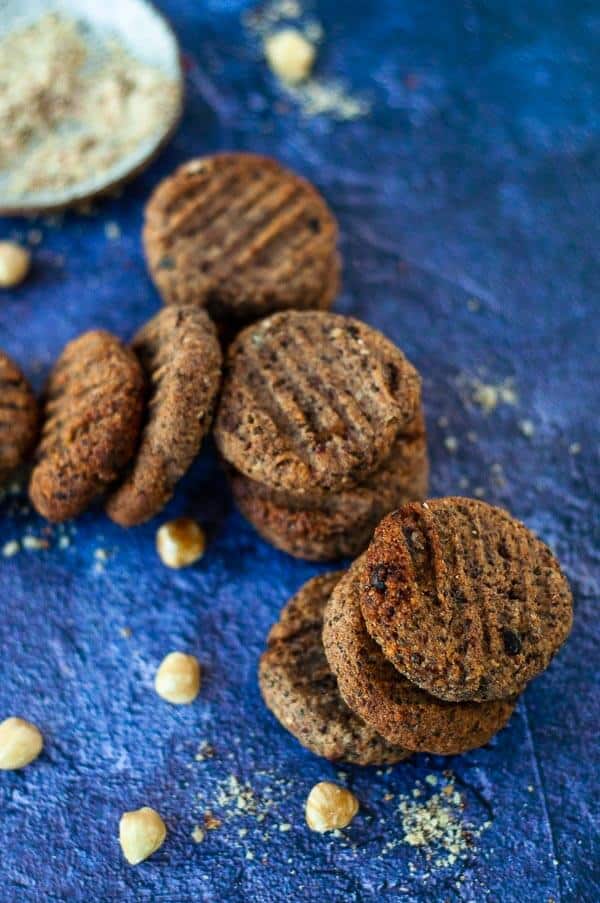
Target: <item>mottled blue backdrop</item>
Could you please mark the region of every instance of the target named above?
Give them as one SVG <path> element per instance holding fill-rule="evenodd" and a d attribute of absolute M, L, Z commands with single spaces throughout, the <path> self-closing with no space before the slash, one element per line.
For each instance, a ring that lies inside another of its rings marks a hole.
<path fill-rule="evenodd" d="M 160 304 L 146 273 L 139 243 L 143 203 L 159 179 L 191 155 L 240 147 L 275 155 L 318 183 L 340 219 L 346 283 L 338 307 L 380 327 L 399 343 L 423 374 L 435 494 L 474 493 L 508 507 L 554 547 L 572 583 L 577 606 L 573 635 L 550 669 L 528 688 L 510 725 L 490 746 L 459 758 L 418 757 L 388 773 L 346 767 L 343 777 L 361 800 L 361 813 L 342 838 L 310 834 L 303 821 L 303 803 L 314 781 L 338 777 L 338 769 L 302 750 L 275 722 L 260 701 L 255 668 L 267 630 L 287 596 L 319 569 L 268 548 L 233 509 L 212 449 L 207 449 L 166 514 L 189 513 L 206 525 L 211 539 L 204 561 L 179 574 L 163 568 L 154 551 L 155 522 L 126 534 L 94 510 L 63 533 L 46 529 L 15 494 L 2 503 L 0 547 L 30 532 L 50 545 L 0 558 L 0 718 L 16 712 L 39 724 L 47 743 L 41 759 L 25 771 L 0 775 L 0 901 L 45 901 L 363 901 L 388 900 L 597 901 L 600 897 L 599 849 L 598 534 L 594 537 L 594 499 L 599 485 L 598 244 L 598 6 L 584 0 L 518 0 L 320 2 L 313 8 L 326 29 L 317 71 L 339 77 L 373 105 L 370 115 L 354 122 L 302 118 L 261 61 L 256 41 L 240 22 L 242 2 L 170 0 L 161 4 L 181 39 L 187 62 L 187 107 L 183 125 L 161 159 L 117 200 L 103 202 L 93 217 L 69 215 L 61 225 L 0 221 L 0 234 L 36 240 L 33 275 L 23 287 L 0 297 L 0 343 L 39 385 L 67 339 L 98 325 L 127 338 Z M 467 806 L 460 819 L 476 836 L 470 855 L 445 868 L 402 841 L 396 794 L 411 794 L 420 780 L 450 768 Z M 125 864 L 116 841 L 119 815 L 146 803 L 159 809 L 169 826 L 168 841 L 154 858 L 134 869 Z M 197 653 L 205 669 L 203 692 L 195 705 L 177 709 L 152 693 L 153 671 L 164 654 L 177 647 Z M 488 414 L 472 399 L 477 382 L 513 387 Z M 190 835 L 208 810 L 222 823 L 196 845 Z"/>

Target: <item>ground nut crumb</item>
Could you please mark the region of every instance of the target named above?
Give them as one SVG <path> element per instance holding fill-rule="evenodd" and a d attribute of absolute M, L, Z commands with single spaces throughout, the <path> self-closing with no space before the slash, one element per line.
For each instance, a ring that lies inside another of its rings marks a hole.
<path fill-rule="evenodd" d="M 160 132 L 172 121 L 179 105 L 179 87 L 157 67 L 148 65 L 132 56 L 118 38 L 109 38 L 58 12 L 49 12 L 25 27 L 11 31 L 0 40 L 0 179 L 6 175 L 3 195 L 12 199 L 23 197 L 32 192 L 58 191 L 106 173 Z"/>
<path fill-rule="evenodd" d="M 305 812 L 307 824 L 311 830 L 321 833 L 344 828 L 349 824 L 357 813 L 359 808 L 358 800 L 350 791 L 345 788 L 330 782 L 324 781 L 315 785 L 307 798 Z"/>

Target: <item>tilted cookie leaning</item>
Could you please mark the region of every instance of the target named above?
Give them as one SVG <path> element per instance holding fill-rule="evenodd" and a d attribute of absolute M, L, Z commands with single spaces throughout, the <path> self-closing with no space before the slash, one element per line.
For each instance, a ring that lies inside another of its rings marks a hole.
<path fill-rule="evenodd" d="M 36 440 L 38 429 L 38 406 L 32 390 L 20 369 L 6 354 L 0 351 L 0 487 L 27 459 Z"/>
<path fill-rule="evenodd" d="M 222 358 L 215 328 L 205 311 L 189 305 L 166 307 L 139 331 L 132 342 L 132 348 L 139 358 L 147 378 L 148 390 L 147 413 L 139 445 L 129 472 L 108 499 L 106 510 L 111 519 L 123 526 L 132 526 L 144 522 L 159 512 L 170 499 L 178 482 L 192 464 L 211 425 L 213 411 L 220 384 Z"/>
<path fill-rule="evenodd" d="M 144 377 L 136 356 L 114 336 L 102 329 L 86 333 L 68 344 L 51 372 L 46 390 L 41 441 L 36 453 L 36 462 L 31 478 L 29 492 L 33 506 L 41 515 L 52 521 L 61 521 L 74 517 L 84 511 L 94 498 L 105 490 L 117 479 L 135 451 L 141 425 L 144 401 Z"/>

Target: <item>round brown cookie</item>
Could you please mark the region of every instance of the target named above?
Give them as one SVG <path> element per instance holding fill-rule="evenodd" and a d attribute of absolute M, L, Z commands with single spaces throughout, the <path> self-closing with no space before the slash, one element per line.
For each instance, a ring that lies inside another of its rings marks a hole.
<path fill-rule="evenodd" d="M 130 472 L 108 500 L 106 508 L 108 514 L 115 522 L 127 527 L 142 523 L 157 514 L 171 498 L 177 483 L 190 467 L 210 426 L 221 377 L 222 356 L 214 325 L 204 310 L 189 305 L 185 307 L 172 306 L 164 309 L 145 325 L 134 338 L 132 346 L 142 364 L 150 389 L 147 417 L 139 447 Z"/>
<path fill-rule="evenodd" d="M 359 484 L 388 458 L 399 431 L 414 419 L 420 404 L 420 378 L 399 349 L 376 330 L 352 318 L 325 312 L 290 311 L 276 314 L 242 331 L 229 348 L 224 385 L 215 426 L 215 439 L 223 457 L 241 473 L 272 488 L 300 495 L 318 490 L 335 491 Z"/>
<path fill-rule="evenodd" d="M 368 585 L 360 600 L 368 630 L 400 672 L 430 693 L 448 700 L 498 700 L 519 693 L 532 678 L 546 667 L 570 631 L 572 620 L 572 599 L 569 586 L 550 550 L 507 512 L 478 500 L 463 498 L 445 498 L 407 505 L 382 520 L 367 553 Z"/>
<path fill-rule="evenodd" d="M 390 742 L 411 750 L 446 755 L 458 754 L 485 744 L 508 720 L 514 708 L 515 700 L 501 700 L 484 703 L 451 703 L 440 700 L 423 691 L 403 677 L 384 656 L 380 648 L 367 632 L 360 608 L 360 598 L 367 579 L 364 554 L 354 564 L 333 590 L 324 612 L 323 643 L 329 664 L 337 679 L 340 692 L 347 705 Z"/>
<path fill-rule="evenodd" d="M 428 462 L 425 436 L 397 443 L 391 456 L 379 471 L 361 486 L 332 494 L 320 501 L 306 504 L 303 499 L 278 499 L 276 492 L 270 498 L 268 488 L 234 472 L 228 473 L 234 498 L 242 512 L 268 542 L 296 557 L 310 560 L 323 561 L 359 554 L 367 545 L 377 524 L 386 513 L 410 500 L 426 497 L 428 478 Z"/>
<path fill-rule="evenodd" d="M 151 274 L 166 304 L 190 303 L 206 307 L 215 319 L 236 318 L 257 318 L 276 310 L 292 308 L 319 308 L 331 303 L 338 289 L 339 259 L 336 249 L 338 231 L 335 219 L 324 200 L 311 184 L 270 158 L 248 153 L 224 153 L 189 161 L 158 186 L 147 205 L 143 235 L 145 250 Z"/>
<path fill-rule="evenodd" d="M 422 411 L 420 408 L 414 419 L 398 435 L 387 459 L 360 484 L 334 492 L 316 488 L 297 494 L 292 491 L 278 490 L 236 472 L 237 478 L 262 499 L 292 510 L 328 510 L 332 505 L 335 510 L 347 512 L 350 517 L 360 518 L 381 511 L 378 520 L 385 514 L 402 504 L 399 499 L 411 500 L 425 498 L 429 469 L 426 430 Z"/>
<path fill-rule="evenodd" d="M 83 511 L 93 499 L 116 480 L 134 452 L 140 431 L 144 402 L 144 377 L 136 356 L 108 332 L 99 330 L 86 333 L 67 345 L 52 372 L 47 385 L 42 436 L 30 484 L 30 498 L 37 512 L 51 521 L 61 521 L 75 516 Z"/>
<path fill-rule="evenodd" d="M 35 397 L 27 381 L 19 368 L 4 352 L 0 351 L 0 485 L 25 462 L 36 440 L 38 428 L 38 410 Z"/>
<path fill-rule="evenodd" d="M 339 760 L 359 765 L 392 764 L 411 755 L 406 750 L 388 743 L 344 704 L 324 653 L 321 636 L 323 611 L 328 598 L 343 572 L 319 576 L 308 581 L 284 607 L 278 620 L 269 633 L 266 652 L 261 657 L 259 669 L 259 683 L 265 703 L 285 728 L 313 753 L 334 761 Z"/>

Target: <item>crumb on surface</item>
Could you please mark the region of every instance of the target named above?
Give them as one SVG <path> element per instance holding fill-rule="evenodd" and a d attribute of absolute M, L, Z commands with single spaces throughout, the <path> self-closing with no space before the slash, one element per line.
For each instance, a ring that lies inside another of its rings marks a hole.
<path fill-rule="evenodd" d="M 270 68 L 283 81 L 290 84 L 297 84 L 306 80 L 311 72 L 315 60 L 316 52 L 314 45 L 296 28 L 290 27 L 275 31 L 266 37 L 264 44 L 265 55 Z"/>
<path fill-rule="evenodd" d="M 117 240 L 121 235 L 121 230 L 119 224 L 113 221 L 107 221 L 104 226 L 104 232 L 107 239 L 112 240 Z"/>
<path fill-rule="evenodd" d="M 535 433 L 535 426 L 533 422 L 529 419 L 521 419 L 518 424 L 520 432 L 527 438 L 533 437 Z"/>
<path fill-rule="evenodd" d="M 17 540 L 13 539 L 8 541 L 3 545 L 2 549 L 2 553 L 3 557 L 8 558 L 12 557 L 17 554 L 20 550 L 20 544 Z"/>
<path fill-rule="evenodd" d="M 21 543 L 23 548 L 30 551 L 43 550 L 48 549 L 49 545 L 48 540 L 28 534 L 22 537 Z"/>
<path fill-rule="evenodd" d="M 340 81 L 318 77 L 309 77 L 316 51 L 315 47 L 324 37 L 323 27 L 319 21 L 313 18 L 307 19 L 303 5 L 295 0 L 273 0 L 257 10 L 252 10 L 242 15 L 243 24 L 254 35 L 260 39 L 270 65 L 281 79 L 286 94 L 295 101 L 304 117 L 326 116 L 339 121 L 349 121 L 366 116 L 370 111 L 371 105 L 366 99 L 352 95 Z M 278 62 L 277 43 L 271 46 L 271 60 L 267 51 L 267 43 L 272 40 L 281 41 L 279 48 L 281 55 Z M 296 35 L 277 39 L 277 35 L 285 31 Z"/>
<path fill-rule="evenodd" d="M 222 823 L 221 819 L 215 816 L 211 811 L 205 812 L 203 817 L 204 827 L 208 830 L 216 830 L 221 827 Z"/>
<path fill-rule="evenodd" d="M 465 801 L 455 787 L 452 776 L 446 778 L 443 787 L 421 801 L 420 787 L 414 788 L 412 795 L 401 795 L 397 809 L 403 833 L 402 841 L 412 847 L 420 849 L 427 861 L 437 868 L 448 868 L 460 860 L 464 860 L 473 852 L 476 840 L 492 825 L 489 820 L 478 826 L 471 824 L 464 819 Z M 438 775 L 431 774 L 426 776 L 425 781 L 431 788 L 439 788 L 440 780 Z M 394 849 L 398 842 L 391 841 L 386 844 L 387 849 Z"/>
<path fill-rule="evenodd" d="M 496 384 L 483 382 L 478 379 L 474 379 L 471 384 L 471 399 L 484 413 L 489 414 L 493 412 L 499 404 L 504 404 L 514 406 L 518 403 L 518 395 L 514 387 L 512 380 L 508 379 L 502 381 Z"/>
<path fill-rule="evenodd" d="M 196 825 L 193 830 L 191 835 L 194 842 L 198 844 L 204 841 L 206 834 L 205 830 L 204 830 L 198 825 Z"/>
<path fill-rule="evenodd" d="M 43 235 L 42 231 L 38 228 L 34 228 L 29 230 L 27 234 L 27 240 L 30 245 L 35 246 L 40 245 L 43 239 Z"/>
<path fill-rule="evenodd" d="M 194 757 L 195 761 L 200 762 L 205 761 L 214 757 L 216 751 L 214 747 L 207 742 L 203 742 L 199 747 Z"/>

